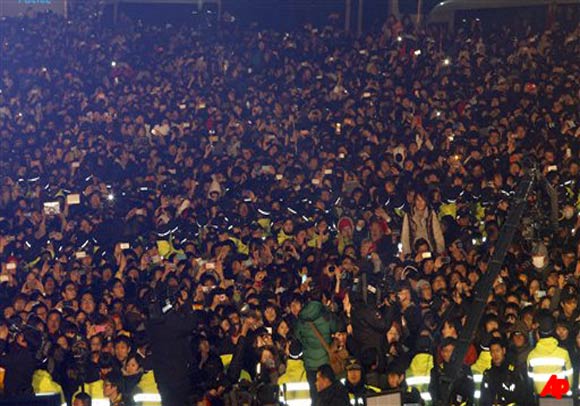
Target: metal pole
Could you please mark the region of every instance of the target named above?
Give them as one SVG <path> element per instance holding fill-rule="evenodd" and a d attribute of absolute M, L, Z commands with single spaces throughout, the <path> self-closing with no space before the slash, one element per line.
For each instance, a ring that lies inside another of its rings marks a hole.
<path fill-rule="evenodd" d="M 389 0 L 388 5 L 388 11 L 389 15 L 393 15 L 394 16 L 398 19 L 400 15 L 399 10 L 399 0 Z"/>
<path fill-rule="evenodd" d="M 442 376 L 439 384 L 451 387 L 462 368 L 464 357 L 473 338 L 485 309 L 489 292 L 493 289 L 493 284 L 499 274 L 509 247 L 515 235 L 528 204 L 527 199 L 538 180 L 537 169 L 533 168 L 525 175 L 518 185 L 514 199 L 510 203 L 511 207 L 506 220 L 501 229 L 499 237 L 494 246 L 494 252 L 488 264 L 488 268 L 477 284 L 467 320 L 457 341 L 457 345 L 453 353 L 452 359 L 446 370 L 446 374 Z"/>
<path fill-rule="evenodd" d="M 118 19 L 118 14 L 119 2 L 122 0 L 115 0 L 113 6 L 113 23 L 116 24 Z"/>
<path fill-rule="evenodd" d="M 422 5 L 422 0 L 418 0 L 417 5 L 417 16 L 416 25 L 416 29 L 418 32 L 421 23 Z"/>
<path fill-rule="evenodd" d="M 362 35 L 363 25 L 363 16 L 364 0 L 359 0 L 358 5 L 358 17 L 357 32 L 357 36 L 361 36 Z"/>
<path fill-rule="evenodd" d="M 345 30 L 346 32 L 350 32 L 351 17 L 351 14 L 352 0 L 345 0 Z"/>

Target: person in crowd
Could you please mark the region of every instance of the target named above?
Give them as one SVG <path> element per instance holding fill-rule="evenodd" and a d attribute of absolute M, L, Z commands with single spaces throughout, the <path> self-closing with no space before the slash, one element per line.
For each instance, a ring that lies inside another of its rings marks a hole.
<path fill-rule="evenodd" d="M 31 328 L 25 327 L 21 330 L 16 332 L 13 337 L 9 337 L 9 329 L 5 323 L 0 326 L 0 366 L 5 370 L 3 383 L 5 396 L 10 397 L 22 397 L 29 396 L 34 394 L 32 384 L 33 375 L 37 363 L 35 355 L 41 344 L 41 334 L 36 330 Z"/>
<path fill-rule="evenodd" d="M 509 342 L 506 356 L 509 362 L 519 371 L 527 371 L 527 359 L 532 347 L 529 342 L 527 325 L 523 321 L 519 320 L 512 326 L 508 332 L 509 338 Z"/>
<path fill-rule="evenodd" d="M 544 311 L 538 316 L 539 320 L 538 333 L 539 338 L 537 344 L 530 352 L 527 360 L 529 376 L 533 381 L 535 393 L 539 395 L 543 390 L 551 375 L 555 375 L 560 379 L 567 379 L 571 385 L 573 378 L 573 371 L 570 356 L 567 350 L 559 346 L 558 340 L 553 336 L 555 335 L 556 323 L 553 316 L 548 312 Z"/>
<path fill-rule="evenodd" d="M 91 397 L 87 393 L 81 392 L 74 397 L 73 406 L 92 406 L 92 401 Z"/>
<path fill-rule="evenodd" d="M 0 19 L 1 71 L 0 75 L 0 359 L 4 374 L 4 397 L 32 395 L 29 377 L 49 375 L 69 405 L 81 391 L 101 401 L 104 389 L 112 401 L 132 402 L 125 387 L 144 395 L 158 394 L 169 404 L 223 402 L 251 384 L 284 382 L 298 399 L 306 398 L 305 372 L 314 400 L 343 402 L 346 392 L 323 365 L 330 364 L 341 378 L 347 352 L 359 361 L 361 380 L 382 389 L 392 386 L 426 395 L 428 385 L 435 401 L 472 402 L 469 368 L 514 366 L 519 373 L 530 371 L 537 392 L 545 372 L 578 379 L 560 345 L 566 346 L 573 365 L 578 364 L 577 295 L 580 277 L 580 118 L 577 106 L 580 42 L 578 8 L 559 4 L 547 27 L 520 14 L 514 21 L 467 18 L 453 30 L 392 16 L 373 25 L 359 37 L 343 31 L 335 19 L 282 30 L 248 25 L 254 16 L 228 14 L 203 29 L 190 21 L 149 21 L 119 12 L 117 25 L 110 24 L 102 1 L 70 2 L 68 18 L 49 12 Z M 475 340 L 468 345 L 458 385 L 442 386 L 456 341 L 464 331 L 480 278 L 487 272 L 513 205 L 513 196 L 532 163 L 557 193 L 559 216 L 554 230 L 542 227 L 549 201 L 540 190 L 529 201 L 489 297 Z M 507 361 L 494 365 L 483 336 L 499 337 L 508 332 Z M 556 358 L 559 363 L 549 370 L 545 360 Z"/>
<path fill-rule="evenodd" d="M 415 191 L 412 205 L 409 211 L 403 218 L 403 224 L 401 236 L 402 246 L 402 255 L 407 256 L 417 252 L 413 248 L 416 242 L 420 239 L 427 242 L 430 251 L 440 254 L 444 252 L 445 248 L 445 241 L 437 215 L 434 210 L 429 207 L 426 195 L 421 191 Z"/>
<path fill-rule="evenodd" d="M 300 312 L 298 321 L 296 327 L 296 338 L 301 342 L 304 353 L 303 358 L 308 381 L 310 386 L 311 398 L 315 404 L 320 391 L 317 386 L 317 373 L 322 365 L 326 365 L 330 363 L 329 353 L 332 335 L 337 331 L 337 322 L 321 302 L 321 294 L 323 293 L 318 290 L 314 290 L 311 295 L 311 299 Z"/>
<path fill-rule="evenodd" d="M 126 404 L 123 397 L 123 388 L 122 375 L 116 372 L 111 372 L 105 376 L 104 380 L 103 389 L 103 393 L 104 397 L 110 401 L 111 406 L 125 406 Z"/>
<path fill-rule="evenodd" d="M 393 363 L 387 368 L 387 390 L 397 390 L 401 391 L 403 404 L 409 404 L 424 405 L 425 403 L 419 391 L 416 387 L 408 386 L 406 382 L 404 369 L 405 365 L 405 361 Z"/>
<path fill-rule="evenodd" d="M 362 366 L 356 358 L 351 357 L 347 360 L 346 367 L 346 376 L 344 384 L 349 394 L 349 397 L 352 405 L 353 400 L 355 405 L 362 405 L 366 404 L 366 397 L 373 394 L 380 393 L 381 389 L 367 384 L 363 373 Z"/>
<path fill-rule="evenodd" d="M 434 405 L 474 405 L 474 386 L 473 377 L 470 370 L 466 365 L 462 365 L 460 371 L 457 371 L 458 376 L 454 377 L 448 370 L 452 356 L 457 344 L 455 339 L 451 338 L 446 338 L 441 343 L 441 348 L 442 362 L 434 366 L 431 372 L 429 387 L 429 392 Z"/>
<path fill-rule="evenodd" d="M 348 406 L 350 403 L 347 389 L 345 387 L 341 382 L 337 380 L 332 369 L 327 363 L 318 368 L 316 375 L 316 388 L 318 395 L 315 405 L 320 406 Z"/>
<path fill-rule="evenodd" d="M 528 377 L 524 372 L 516 369 L 515 365 L 508 363 L 506 356 L 506 345 L 502 338 L 491 338 L 489 345 L 492 360 L 492 364 L 490 368 L 484 371 L 481 386 L 481 397 L 479 403 L 481 406 L 504 405 L 516 404 L 525 406 L 534 404 L 534 398 L 530 390 Z"/>

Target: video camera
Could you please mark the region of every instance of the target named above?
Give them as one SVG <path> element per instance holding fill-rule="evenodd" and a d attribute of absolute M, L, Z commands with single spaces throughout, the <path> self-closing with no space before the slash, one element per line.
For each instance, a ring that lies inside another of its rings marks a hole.
<path fill-rule="evenodd" d="M 255 382 L 251 383 L 247 381 L 242 381 L 234 385 L 233 386 L 231 391 L 224 396 L 224 402 L 225 406 L 280 406 L 285 404 L 280 401 L 280 387 L 279 385 L 267 382 L 269 379 L 264 377 L 268 374 L 263 374 L 259 373 Z"/>
<path fill-rule="evenodd" d="M 147 297 L 149 316 L 152 319 L 161 319 L 166 314 L 175 308 L 178 302 L 180 292 L 184 286 L 181 285 L 177 287 L 173 286 L 166 285 L 153 289 Z"/>

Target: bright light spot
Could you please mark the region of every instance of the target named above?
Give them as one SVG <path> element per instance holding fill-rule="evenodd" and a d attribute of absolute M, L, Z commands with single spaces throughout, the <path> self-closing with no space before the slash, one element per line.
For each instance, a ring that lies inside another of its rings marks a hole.
<path fill-rule="evenodd" d="M 438 118 L 441 114 L 441 112 L 439 111 L 438 112 L 437 110 L 436 115 Z"/>
<path fill-rule="evenodd" d="M 113 193 L 109 193 L 107 196 L 107 200 L 112 201 L 114 200 L 114 195 Z"/>
<path fill-rule="evenodd" d="M 134 401 L 138 403 L 141 402 L 161 402 L 161 398 L 159 394 L 149 393 L 145 393 L 141 394 L 138 394 L 134 396 Z"/>
<path fill-rule="evenodd" d="M 417 49 L 419 50 L 415 50 L 414 52 L 414 55 L 417 56 L 421 55 L 421 50 Z"/>
<path fill-rule="evenodd" d="M 443 64 L 446 66 L 450 65 L 451 62 L 449 58 L 446 58 L 443 60 Z"/>
<path fill-rule="evenodd" d="M 397 36 L 396 40 L 399 42 L 402 42 L 402 37 L 401 36 Z"/>
<path fill-rule="evenodd" d="M 112 61 L 111 64 L 112 67 L 116 67 L 117 64 L 116 61 Z"/>

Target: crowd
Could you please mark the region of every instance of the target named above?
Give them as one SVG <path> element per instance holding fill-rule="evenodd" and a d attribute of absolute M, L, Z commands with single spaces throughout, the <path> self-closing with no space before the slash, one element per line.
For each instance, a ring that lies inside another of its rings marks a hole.
<path fill-rule="evenodd" d="M 114 405 L 133 404 L 140 394 L 160 393 L 166 405 L 220 405 L 243 392 L 239 378 L 260 383 L 256 395 L 267 405 L 269 384 L 307 382 L 314 405 L 344 405 L 383 390 L 400 389 L 406 402 L 443 404 L 511 404 L 532 404 L 553 372 L 568 379 L 575 390 L 580 369 L 580 311 L 577 306 L 580 274 L 580 220 L 579 25 L 555 22 L 548 28 L 505 26 L 487 33 L 476 19 L 452 34 L 436 27 L 415 29 L 409 19 L 388 18 L 381 26 L 356 39 L 334 26 L 301 28 L 289 33 L 242 28 L 230 18 L 211 34 L 186 26 L 158 26 L 124 18 L 113 28 L 103 23 L 97 3 L 84 2 L 67 19 L 53 14 L 3 19 L 0 23 L 2 61 L 0 89 L 0 307 L 0 346 L 4 396 L 23 396 L 56 388 L 71 405 L 87 405 L 90 397 L 106 397 Z M 556 233 L 545 233 L 543 195 L 535 193 L 487 302 L 485 314 L 464 359 L 464 367 L 452 386 L 441 383 L 470 310 L 477 284 L 488 265 L 529 158 L 537 160 L 540 172 L 558 193 L 560 219 Z"/>

